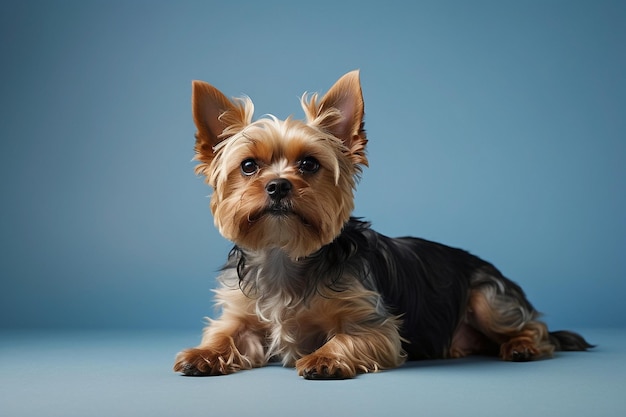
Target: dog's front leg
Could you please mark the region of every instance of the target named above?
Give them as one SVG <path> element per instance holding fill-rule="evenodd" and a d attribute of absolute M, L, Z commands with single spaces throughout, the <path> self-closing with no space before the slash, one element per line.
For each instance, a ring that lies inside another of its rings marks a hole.
<path fill-rule="evenodd" d="M 244 296 L 240 289 L 222 289 L 217 291 L 217 301 L 224 307 L 220 319 L 210 321 L 209 325 L 205 328 L 200 345 L 195 348 L 184 350 L 177 355 L 173 370 L 191 376 L 220 375 L 229 374 L 240 370 L 263 366 L 267 363 L 265 348 L 265 343 L 267 328 L 265 324 L 259 320 L 255 313 L 254 301 Z"/>
<path fill-rule="evenodd" d="M 338 379 L 353 378 L 359 373 L 374 372 L 384 369 L 395 368 L 404 362 L 406 356 L 402 349 L 402 339 L 399 333 L 400 319 L 382 314 L 379 307 L 377 294 L 369 293 L 367 297 L 343 297 L 339 299 L 322 299 L 319 316 L 324 319 L 316 324 L 324 329 L 324 322 L 330 326 L 326 327 L 328 340 L 320 348 L 296 361 L 296 367 L 299 375 L 307 379 Z"/>

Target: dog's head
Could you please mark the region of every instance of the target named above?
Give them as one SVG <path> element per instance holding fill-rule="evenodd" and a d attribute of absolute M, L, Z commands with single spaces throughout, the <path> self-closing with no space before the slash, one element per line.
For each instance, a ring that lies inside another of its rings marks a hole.
<path fill-rule="evenodd" d="M 307 119 L 303 121 L 290 118 L 283 120 L 270 116 L 253 121 L 253 104 L 249 98 L 230 100 L 214 87 L 204 82 L 194 80 L 192 104 L 194 120 L 197 128 L 195 151 L 199 163 L 195 171 L 205 177 L 214 190 L 211 199 L 211 207 L 217 227 L 222 235 L 242 248 L 257 251 L 279 248 L 293 259 L 309 256 L 323 246 L 333 241 L 349 218 L 354 206 L 353 193 L 357 179 L 362 167 L 367 165 L 365 150 L 367 141 L 363 125 L 364 108 L 358 71 L 353 71 L 341 77 L 323 97 L 303 95 L 301 102 Z"/>

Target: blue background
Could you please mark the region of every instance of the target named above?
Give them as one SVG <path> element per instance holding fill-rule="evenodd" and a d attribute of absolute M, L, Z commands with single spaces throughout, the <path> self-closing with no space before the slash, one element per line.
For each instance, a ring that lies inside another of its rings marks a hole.
<path fill-rule="evenodd" d="M 345 72 L 360 67 L 366 107 L 370 164 L 358 189 L 355 214 L 372 220 L 377 231 L 390 235 L 416 235 L 467 249 L 494 263 L 524 288 L 552 327 L 625 326 L 623 307 L 626 270 L 626 1 L 462 1 L 366 2 L 116 1 L 3 2 L 0 6 L 0 139 L 0 327 L 7 329 L 201 328 L 203 316 L 213 314 L 210 289 L 231 245 L 214 230 L 208 204 L 209 188 L 193 174 L 193 127 L 190 109 L 191 79 L 207 80 L 229 96 L 249 95 L 255 102 L 257 115 L 302 116 L 297 97 L 305 91 L 325 91 Z"/>

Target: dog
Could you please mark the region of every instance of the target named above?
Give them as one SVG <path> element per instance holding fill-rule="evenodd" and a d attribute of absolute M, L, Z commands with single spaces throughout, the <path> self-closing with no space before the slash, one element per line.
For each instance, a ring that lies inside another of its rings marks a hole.
<path fill-rule="evenodd" d="M 300 99 L 306 120 L 279 119 L 271 115 L 253 121 L 253 102 L 246 97 L 231 100 L 210 84 L 194 80 L 192 91 L 193 118 L 197 129 L 195 148 L 196 170 L 213 189 L 210 206 L 218 232 L 235 244 L 221 273 L 215 299 L 222 315 L 206 326 L 199 346 L 178 353 L 173 370 L 189 376 L 221 375 L 266 365 L 269 361 L 280 361 L 306 379 L 348 379 L 360 374 L 398 367 L 407 360 L 463 357 L 471 354 L 496 355 L 506 361 L 527 361 L 551 356 L 554 351 L 584 351 L 592 346 L 581 335 L 568 331 L 550 332 L 519 286 L 504 276 L 493 265 L 465 251 L 418 238 L 390 238 L 372 230 L 368 222 L 352 217 L 355 187 L 364 167 L 368 166 L 363 100 L 358 70 L 343 75 L 324 96 L 305 94 Z"/>

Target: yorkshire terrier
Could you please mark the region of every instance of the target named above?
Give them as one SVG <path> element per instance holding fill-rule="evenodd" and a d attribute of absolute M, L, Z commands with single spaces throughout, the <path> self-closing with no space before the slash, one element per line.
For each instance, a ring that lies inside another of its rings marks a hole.
<path fill-rule="evenodd" d="M 580 335 L 567 331 L 550 332 L 521 289 L 491 264 L 463 250 L 417 238 L 390 238 L 372 230 L 367 222 L 351 217 L 354 206 L 353 192 L 363 167 L 367 165 L 364 108 L 358 70 L 342 76 L 323 97 L 304 94 L 300 100 L 307 120 L 279 119 L 272 115 L 253 121 L 253 102 L 247 97 L 231 100 L 207 82 L 193 82 L 192 112 L 196 128 L 196 173 L 204 176 L 213 190 L 210 206 L 218 232 L 235 244 L 220 275 L 216 298 L 222 316 L 208 323 L 199 346 L 179 353 L 173 369 L 189 376 L 220 375 L 262 366 L 273 360 L 281 360 L 285 366 L 295 366 L 299 375 L 308 379 L 340 379 L 400 366 L 406 359 L 457 358 L 472 354 L 496 355 L 507 361 L 526 361 L 551 356 L 554 351 L 581 351 L 593 347 Z"/>

